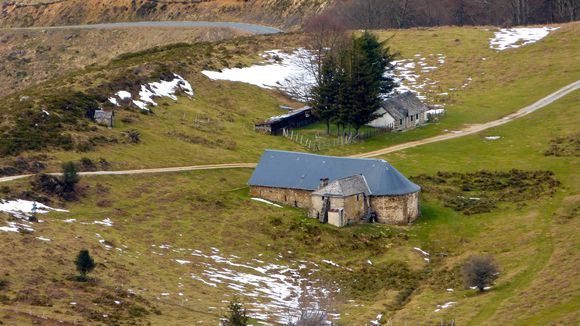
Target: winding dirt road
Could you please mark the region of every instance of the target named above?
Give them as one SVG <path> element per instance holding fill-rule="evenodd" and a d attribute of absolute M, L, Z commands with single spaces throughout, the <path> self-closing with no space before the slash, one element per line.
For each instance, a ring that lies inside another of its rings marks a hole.
<path fill-rule="evenodd" d="M 232 28 L 256 34 L 274 34 L 283 32 L 282 30 L 273 27 L 255 24 L 235 22 L 205 21 L 143 21 L 139 22 L 130 22 L 108 23 L 76 25 L 54 26 L 17 27 L 1 28 L 0 30 L 32 30 L 67 29 L 108 29 L 131 28 L 196 28 L 203 27 L 226 28 Z"/>
<path fill-rule="evenodd" d="M 481 124 L 472 125 L 453 133 L 449 133 L 428 138 L 422 140 L 409 142 L 366 153 L 358 154 L 350 157 L 365 158 L 370 158 L 423 145 L 462 137 L 478 133 L 510 122 L 523 117 L 540 109 L 552 103 L 577 90 L 580 89 L 580 80 L 575 82 L 518 111 L 500 119 Z M 178 167 L 117 171 L 107 171 L 81 172 L 78 174 L 84 176 L 99 175 L 127 175 L 176 172 L 202 170 L 228 169 L 237 168 L 255 168 L 258 163 L 231 163 L 229 164 L 221 164 L 201 165 Z M 28 174 L 0 178 L 0 183 L 12 181 L 33 176 Z M 52 175 L 61 175 L 58 173 L 52 173 Z"/>

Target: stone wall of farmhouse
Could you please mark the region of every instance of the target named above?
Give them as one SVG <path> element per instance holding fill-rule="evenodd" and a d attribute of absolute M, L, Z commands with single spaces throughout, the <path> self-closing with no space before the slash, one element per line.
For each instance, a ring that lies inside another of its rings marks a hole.
<path fill-rule="evenodd" d="M 416 127 L 423 125 L 426 123 L 426 117 L 424 112 L 422 113 L 414 114 L 411 118 L 411 116 L 401 119 L 395 119 L 394 125 L 394 129 L 398 131 L 402 131 L 406 130 L 413 129 Z"/>
<path fill-rule="evenodd" d="M 334 197 L 330 197 L 330 209 L 337 209 L 344 208 L 344 217 L 347 224 L 359 222 L 362 217 L 364 217 L 365 211 L 365 203 L 366 197 L 362 194 L 342 198 Z M 309 212 L 309 216 L 313 218 L 318 218 L 322 212 L 323 204 L 323 197 L 321 196 L 313 195 L 311 201 L 311 206 Z"/>
<path fill-rule="evenodd" d="M 378 221 L 380 223 L 387 224 L 406 225 L 416 220 L 420 216 L 419 203 L 419 193 L 410 194 L 399 196 L 375 196 L 371 197 L 371 207 L 376 212 Z"/>
<path fill-rule="evenodd" d="M 420 216 L 419 203 L 419 193 L 397 196 L 370 196 L 370 206 L 377 215 L 378 222 L 385 224 L 405 225 L 415 221 Z M 291 206 L 303 208 L 309 210 L 309 216 L 316 218 L 316 212 L 320 212 L 322 208 L 322 199 L 318 196 L 311 196 L 311 191 L 294 189 L 250 186 L 250 196 L 257 197 Z M 364 211 L 364 200 L 362 194 L 356 203 L 356 195 L 345 199 L 336 198 L 331 203 L 331 208 L 345 208 L 345 217 L 350 220 Z"/>
<path fill-rule="evenodd" d="M 277 188 L 257 186 L 250 186 L 250 195 L 254 197 L 258 197 L 275 202 L 282 203 L 291 206 L 303 208 L 308 209 L 311 207 L 311 191 L 303 190 L 292 189 L 282 188 Z"/>

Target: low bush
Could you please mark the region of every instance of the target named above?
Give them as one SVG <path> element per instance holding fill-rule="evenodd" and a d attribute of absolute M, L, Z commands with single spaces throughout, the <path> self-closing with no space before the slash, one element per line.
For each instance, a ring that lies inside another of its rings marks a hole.
<path fill-rule="evenodd" d="M 551 171 L 526 171 L 514 169 L 509 171 L 482 171 L 471 173 L 445 172 L 439 172 L 434 176 L 421 175 L 410 178 L 421 186 L 425 195 L 434 197 L 442 201 L 445 206 L 468 215 L 489 212 L 498 208 L 499 203 L 523 203 L 527 201 L 553 195 L 561 184 Z"/>
<path fill-rule="evenodd" d="M 96 171 L 97 169 L 97 165 L 89 158 L 83 157 L 83 159 L 82 157 L 77 165 L 79 170 L 80 171 Z"/>
<path fill-rule="evenodd" d="M 31 182 L 32 188 L 35 192 L 39 192 L 51 195 L 55 195 L 64 200 L 70 201 L 78 199 L 79 193 L 83 193 L 76 188 L 79 181 L 76 167 L 74 163 L 70 162 L 63 165 L 63 174 L 61 178 L 52 175 L 42 174 L 37 175 Z"/>
<path fill-rule="evenodd" d="M 544 154 L 545 156 L 568 157 L 576 157 L 580 156 L 580 133 L 576 133 L 576 134 L 563 137 L 559 137 L 551 140 L 549 147 Z"/>
<path fill-rule="evenodd" d="M 383 263 L 379 265 L 362 265 L 351 270 L 336 269 L 331 272 L 335 278 L 337 283 L 341 289 L 341 293 L 349 297 L 363 298 L 367 298 L 385 289 L 402 291 L 401 296 L 398 300 L 400 304 L 407 301 L 411 294 L 418 285 L 422 277 L 422 272 L 412 270 L 407 263 L 400 261 L 392 261 L 394 262 Z"/>

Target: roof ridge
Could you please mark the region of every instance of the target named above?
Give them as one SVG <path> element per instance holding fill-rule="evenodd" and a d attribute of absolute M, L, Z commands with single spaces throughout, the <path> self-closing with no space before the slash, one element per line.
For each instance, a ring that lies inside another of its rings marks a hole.
<path fill-rule="evenodd" d="M 285 150 L 269 149 L 265 149 L 265 152 L 271 152 L 286 153 L 302 155 L 309 156 L 323 157 L 333 159 L 339 159 L 360 160 L 384 162 L 388 164 L 389 164 L 389 162 L 383 159 L 375 158 L 364 158 L 345 156 L 337 156 L 325 155 L 310 153 L 302 152 L 298 152 Z"/>

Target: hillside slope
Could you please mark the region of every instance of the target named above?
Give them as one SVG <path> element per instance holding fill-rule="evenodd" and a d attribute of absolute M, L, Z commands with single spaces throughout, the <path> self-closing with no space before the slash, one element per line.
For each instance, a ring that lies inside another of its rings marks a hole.
<path fill-rule="evenodd" d="M 208 20 L 253 22 L 288 28 L 296 27 L 306 18 L 322 10 L 331 0 L 205 0 L 183 1 L 161 0 L 32 0 L 17 0 L 5 2 L 0 15 L 0 27 L 66 25 L 85 24 L 107 22 L 156 20 Z"/>
<path fill-rule="evenodd" d="M 156 29 L 132 28 L 124 29 L 110 29 L 48 30 L 6 31 L 0 30 L 0 63 L 0 97 L 19 91 L 25 88 L 66 74 L 93 64 L 104 63 L 117 56 L 127 52 L 134 52 L 157 46 L 161 46 L 173 43 L 186 42 L 190 43 L 201 42 L 213 42 L 247 34 L 237 30 L 226 28 L 168 28 Z"/>

